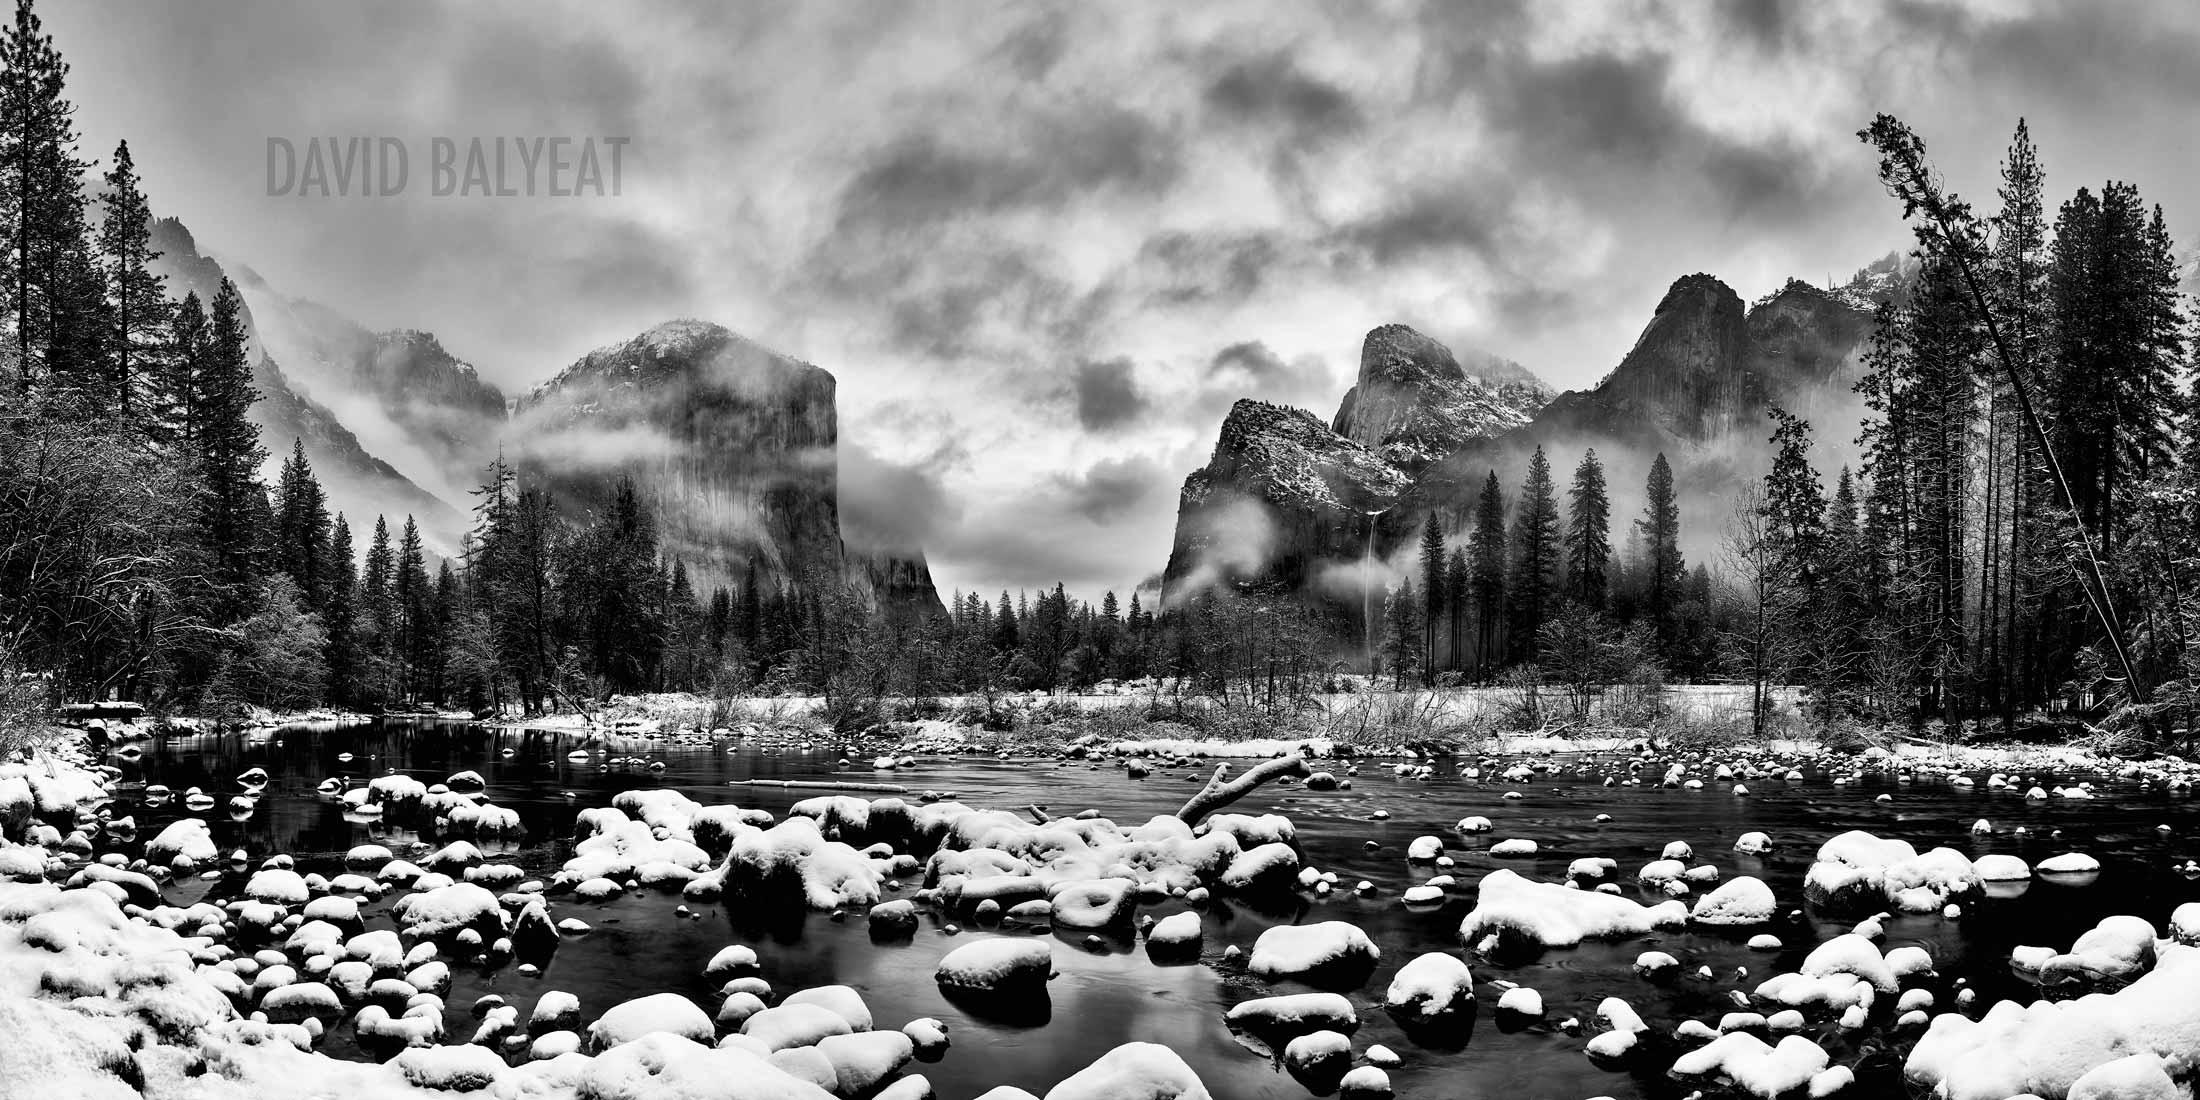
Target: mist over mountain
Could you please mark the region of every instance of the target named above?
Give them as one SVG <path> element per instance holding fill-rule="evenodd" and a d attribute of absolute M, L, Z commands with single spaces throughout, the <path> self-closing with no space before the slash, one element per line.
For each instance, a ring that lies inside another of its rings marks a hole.
<path fill-rule="evenodd" d="M 666 556 L 684 561 L 699 591 L 742 584 L 753 561 L 762 583 L 784 585 L 819 576 L 843 577 L 861 593 L 896 609 L 921 612 L 941 609 L 921 547 L 891 524 L 842 514 L 836 381 L 829 372 L 764 348 L 717 325 L 687 320 L 668 321 L 625 342 L 592 351 L 516 399 L 509 399 L 429 332 L 405 329 L 375 332 L 326 304 L 285 294 L 247 266 L 222 264 L 204 253 L 179 219 L 154 223 L 157 266 L 176 300 L 191 292 L 209 302 L 226 274 L 241 293 L 260 397 L 251 414 L 269 456 L 262 474 L 269 482 L 298 439 L 329 495 L 329 507 L 362 528 L 376 515 L 415 518 L 428 549 L 447 558 L 459 555 L 471 523 L 472 492 L 500 453 L 549 490 L 569 519 L 592 516 L 620 476 L 633 476 L 659 527 Z"/>
<path fill-rule="evenodd" d="M 506 417 L 506 397 L 443 347 L 434 334 L 409 329 L 374 333 L 328 305 L 282 294 L 250 268 L 241 266 L 234 275 L 240 292 L 253 313 L 264 344 L 300 388 L 337 413 L 371 451 L 447 503 L 461 508 L 494 452 Z"/>
<path fill-rule="evenodd" d="M 564 510 L 581 515 L 592 510 L 617 476 L 633 477 L 655 516 L 665 552 L 686 562 L 699 587 L 740 584 L 752 564 L 763 582 L 782 585 L 801 583 L 816 575 L 841 576 L 896 605 L 936 611 L 941 607 L 919 547 L 866 545 L 852 558 L 844 548 L 839 500 L 838 420 L 835 376 L 816 366 L 781 355 L 711 323 L 676 319 L 630 339 L 589 353 L 515 402 L 508 438 L 509 450 L 523 472 L 549 488 Z"/>
<path fill-rule="evenodd" d="M 1366 335 L 1358 379 L 1326 429 L 1310 412 L 1241 400 L 1223 423 L 1211 460 L 1185 480 L 1163 591 L 1169 600 L 1213 585 L 1349 607 L 1399 574 L 1392 561 L 1406 553 L 1431 512 L 1449 538 L 1462 531 L 1485 480 L 1493 471 L 1511 499 L 1537 446 L 1564 472 L 1592 447 L 1609 473 L 1615 520 L 1631 521 L 1641 510 L 1643 475 L 1659 453 L 1672 464 L 1681 499 L 1685 548 L 1692 563 L 1714 557 L 1734 491 L 1765 468 L 1772 408 L 1777 406 L 1820 425 L 1819 463 L 1830 472 L 1854 461 L 1853 429 L 1863 404 L 1854 391 L 1875 304 L 1907 295 L 1913 262 L 1891 254 L 1831 290 L 1795 280 L 1751 305 L 1709 273 L 1686 274 L 1671 285 L 1627 355 L 1592 389 L 1555 394 L 1523 368 L 1478 352 L 1465 358 L 1405 325 L 1384 325 Z"/>
<path fill-rule="evenodd" d="M 356 526 L 371 525 L 371 515 L 414 516 L 429 547 L 439 554 L 454 555 L 459 551 L 467 520 L 455 504 L 430 492 L 365 446 L 352 428 L 353 416 L 342 415 L 317 399 L 312 389 L 291 376 L 276 355 L 249 294 L 242 310 L 251 347 L 254 385 L 261 395 L 249 413 L 268 455 L 261 474 L 270 483 L 282 461 L 290 456 L 294 440 L 300 442 L 329 494 L 331 512 L 345 512 Z M 164 277 L 171 297 L 177 300 L 194 293 L 204 302 L 211 302 L 225 274 L 224 265 L 201 253 L 190 231 L 177 219 L 163 218 L 152 223 L 153 247 L 162 254 L 153 266 Z"/>

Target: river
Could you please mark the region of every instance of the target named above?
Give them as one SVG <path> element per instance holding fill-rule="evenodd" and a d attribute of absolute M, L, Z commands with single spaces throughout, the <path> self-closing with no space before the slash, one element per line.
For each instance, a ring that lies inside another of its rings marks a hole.
<path fill-rule="evenodd" d="M 2200 811 L 2192 798 L 2095 775 L 2035 775 L 2045 785 L 2092 780 L 2099 798 L 2027 802 L 2020 792 L 1869 775 L 1843 786 L 1815 767 L 1802 780 L 1754 779 L 1745 798 L 1712 781 L 1701 790 L 1603 784 L 1625 773 L 1607 758 L 1556 758 L 1558 770 L 1515 785 L 1457 777 L 1460 761 L 1441 761 L 1436 779 L 1398 779 L 1386 764 L 1365 760 L 1348 791 L 1265 787 L 1234 809 L 1290 816 L 1310 865 L 1338 873 L 1346 889 L 1319 900 L 1303 893 L 1276 912 L 1217 902 L 1205 912 L 1207 952 L 1199 963 L 1157 965 L 1129 934 L 1095 947 L 1067 935 L 1056 945 L 1050 1011 L 1001 1020 L 946 999 L 931 979 L 937 959 L 961 942 L 932 917 L 912 943 L 874 945 L 862 920 L 689 902 L 700 920 L 676 915 L 680 895 L 644 889 L 601 904 L 555 897 L 552 916 L 585 920 L 594 931 L 566 940 L 539 975 L 460 965 L 447 1003 L 454 1042 L 471 1033 L 473 1000 L 494 992 L 526 1009 L 545 990 L 577 993 L 588 1019 L 628 997 L 671 990 L 716 1007 L 702 966 L 727 943 L 753 945 L 775 991 L 839 982 L 860 990 L 883 1028 L 928 1015 L 947 1021 L 954 1045 L 940 1063 L 919 1067 L 950 1100 L 1008 1082 L 1039 1093 L 1119 1043 L 1144 1040 L 1176 1048 L 1218 1098 L 1305 1097 L 1307 1089 L 1232 1038 L 1222 1016 L 1232 1003 L 1282 990 L 1219 958 L 1275 923 L 1338 919 L 1360 925 L 1382 949 L 1382 968 L 1353 997 L 1362 1019 L 1354 1050 L 1381 1042 L 1404 1060 L 1389 1072 L 1399 1096 L 1670 1097 L 1685 1095 L 1654 1057 L 1636 1075 L 1597 1068 L 1560 1024 L 1612 994 L 1629 1000 L 1660 1037 L 1688 1017 L 1716 1022 L 1731 1000 L 1854 923 L 1804 905 L 1802 881 L 1820 841 L 1849 828 L 1977 855 L 2002 851 L 2033 861 L 2065 851 L 2087 851 L 2104 864 L 2092 881 L 2045 880 L 1970 902 L 1959 919 L 1910 915 L 1886 921 L 1887 945 L 1920 944 L 1934 957 L 1942 1008 L 1959 982 L 1977 988 L 1983 1002 L 2037 995 L 2006 963 L 2015 944 L 2066 946 L 2103 916 L 2131 912 L 2163 927 L 2172 908 L 2200 891 L 2176 866 L 2199 853 Z M 1089 808 L 1128 824 L 1177 809 L 1205 770 L 1167 767 L 1133 780 L 1118 763 L 924 756 L 909 770 L 877 773 L 824 747 L 768 749 L 732 741 L 652 745 L 632 755 L 663 766 L 569 761 L 574 741 L 458 723 L 406 723 L 170 738 L 125 761 L 119 813 L 135 813 L 142 838 L 188 810 L 140 804 L 143 783 L 202 788 L 226 800 L 238 773 L 261 766 L 272 779 L 248 818 L 207 813 L 223 851 L 293 855 L 301 871 L 335 872 L 352 845 L 430 840 L 392 822 L 352 820 L 315 786 L 331 775 L 359 781 L 396 770 L 433 784 L 462 769 L 481 773 L 491 802 L 517 810 L 527 831 L 518 843 L 475 842 L 491 857 L 546 880 L 571 853 L 575 815 L 633 787 L 668 787 L 706 804 L 732 802 L 780 814 L 817 790 L 728 786 L 732 779 L 778 779 L 886 783 L 953 792 L 971 806 L 1070 813 Z M 1461 951 L 1456 932 L 1482 874 L 1502 865 L 1535 879 L 1560 880 L 1575 857 L 1613 857 L 1631 895 L 1634 870 L 1679 839 L 1728 877 L 1754 874 L 1773 887 L 1787 915 L 1770 928 L 1785 944 L 1777 953 L 1748 950 L 1747 933 L 1694 930 L 1489 961 L 1470 953 L 1481 1010 L 1471 1033 L 1423 1045 L 1404 1034 L 1378 1007 L 1391 972 L 1423 951 Z M 1822 1025 L 1805 1032 L 1859 1072 L 1858 1095 L 1891 1095 L 1908 1040 L 1878 1022 L 1853 1036 Z M 1457 881 L 1442 906 L 1407 909 L 1398 896 L 1430 873 L 1405 861 L 1407 843 L 1424 833 L 1444 838 Z M 1497 980 L 1536 987 L 1549 1008 L 1543 1023 L 1501 1027 L 1493 1012 Z M 234 897 L 245 876 L 232 872 L 170 884 L 171 901 Z M 1652 947 L 1678 956 L 1688 977 L 1660 987 L 1633 974 L 1634 957 Z M 1492 859 L 1483 849 L 1505 837 L 1538 841 L 1533 859 Z M 1777 846 L 1763 857 L 1731 852 L 1736 836 L 1766 831 Z M 331 1032 L 322 1049 L 362 1058 L 345 1025 Z M 1491 833 L 1464 837 L 1451 827 L 1467 814 L 1493 818 Z M 392 894 L 366 907 L 370 926 L 385 926 Z M 1157 918 L 1184 908 L 1173 901 L 1143 910 Z M 1378 889 L 1360 898 L 1349 887 L 1364 878 Z M 1969 832 L 1981 817 L 1996 827 L 1989 836 Z"/>

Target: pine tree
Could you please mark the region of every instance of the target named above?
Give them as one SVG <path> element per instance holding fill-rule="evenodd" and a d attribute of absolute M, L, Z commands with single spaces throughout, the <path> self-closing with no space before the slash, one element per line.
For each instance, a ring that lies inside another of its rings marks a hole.
<path fill-rule="evenodd" d="M 391 584 L 391 596 L 396 625 L 394 648 L 402 672 L 401 691 L 409 700 L 429 690 L 428 678 L 432 641 L 433 593 L 418 528 L 413 517 L 408 514 L 400 536 Z"/>
<path fill-rule="evenodd" d="M 993 630 L 993 644 L 996 651 L 1003 654 L 1013 653 L 1017 650 L 1019 642 L 1019 624 L 1018 619 L 1005 588 L 1000 595 Z"/>
<path fill-rule="evenodd" d="M 1464 546 L 1454 546 L 1447 557 L 1444 581 L 1444 605 L 1447 610 L 1447 639 L 1450 658 L 1450 667 L 1456 670 L 1464 668 L 1465 640 L 1472 585 L 1470 570 Z"/>
<path fill-rule="evenodd" d="M 638 489 L 631 476 L 620 477 L 595 521 L 565 548 L 561 573 L 566 579 L 569 610 L 587 644 L 583 647 L 589 666 L 619 690 L 646 690 L 657 681 L 666 640 L 660 591 L 665 578 L 660 573 L 655 521 L 641 502 Z"/>
<path fill-rule="evenodd" d="M 29 0 L 18 0 L 14 21 L 0 35 L 0 196 L 0 222 L 14 229 L 6 251 L 5 306 L 14 316 L 18 394 L 27 394 L 36 374 L 67 378 L 81 389 L 102 382 L 94 344 L 87 348 L 97 300 L 84 277 L 89 272 L 81 175 L 88 165 L 77 155 L 73 104 L 65 97 L 68 69 Z"/>
<path fill-rule="evenodd" d="M 1433 686 L 1437 667 L 1437 626 L 1442 615 L 1445 592 L 1445 542 L 1439 519 L 1432 510 L 1424 523 L 1420 544 L 1421 590 L 1423 601 L 1420 617 L 1422 629 L 1422 659 L 1420 663 L 1425 683 Z"/>
<path fill-rule="evenodd" d="M 149 391 L 145 400 L 145 422 L 148 439 L 157 451 L 173 457 L 187 457 L 195 453 L 199 420 L 199 372 L 207 360 L 210 343 L 208 320 L 203 305 L 195 292 L 189 293 L 170 313 L 165 354 L 148 377 Z"/>
<path fill-rule="evenodd" d="M 105 358 L 113 375 L 111 385 L 121 418 L 143 424 L 149 415 L 148 398 L 158 390 L 166 365 L 166 348 L 171 310 L 165 296 L 162 277 L 149 266 L 161 255 L 150 244 L 150 211 L 138 179 L 127 142 L 116 148 L 113 167 L 106 175 L 107 195 L 98 240 L 100 261 L 106 289 L 108 331 Z"/>
<path fill-rule="evenodd" d="M 356 699 L 358 668 L 356 597 L 357 581 L 352 535 L 345 517 L 340 512 L 334 519 L 329 546 L 324 618 L 328 640 L 326 655 L 331 696 L 337 701 L 346 702 Z"/>
<path fill-rule="evenodd" d="M 1539 445 L 1532 456 L 1513 527 L 1512 569 L 1507 586 L 1509 601 L 1509 626 L 1515 660 L 1534 662 L 1540 630 L 1551 610 L 1560 580 L 1563 554 L 1562 535 L 1549 461 Z"/>
<path fill-rule="evenodd" d="M 256 472 L 266 456 L 248 413 L 259 395 L 253 386 L 240 300 L 233 284 L 224 278 L 213 304 L 205 354 L 194 374 L 192 403 L 196 418 L 191 430 L 203 490 L 200 507 L 200 530 L 214 561 L 214 579 L 221 588 L 241 593 L 259 570 L 261 519 L 267 509 L 267 497 Z"/>
<path fill-rule="evenodd" d="M 1776 406 L 1768 411 L 1776 426 L 1770 441 L 1775 449 L 1772 465 L 1766 477 L 1762 506 L 1767 519 L 1767 536 L 1774 550 L 1776 565 L 1806 593 L 1815 591 L 1823 564 L 1826 503 L 1820 478 L 1808 459 L 1811 429 L 1809 423 Z"/>
<path fill-rule="evenodd" d="M 460 583 L 450 560 L 442 559 L 439 563 L 428 601 L 429 607 L 422 650 L 424 693 L 437 702 L 449 702 L 453 697 L 449 671 L 453 654 L 453 644 L 463 624 L 465 614 Z"/>
<path fill-rule="evenodd" d="M 1384 649 L 1386 659 L 1390 662 L 1394 688 L 1403 688 L 1406 677 L 1418 668 L 1421 639 L 1418 602 L 1414 593 L 1412 580 L 1408 577 L 1390 591 L 1385 606 L 1386 631 Z"/>
<path fill-rule="evenodd" d="M 1663 453 L 1657 454 L 1646 480 L 1646 502 L 1643 516 L 1634 525 L 1645 542 L 1647 572 L 1643 604 L 1662 647 L 1671 647 L 1678 636 L 1676 614 L 1686 569 L 1680 545 L 1680 519 L 1671 467 Z"/>
<path fill-rule="evenodd" d="M 395 656 L 398 632 L 398 618 L 394 596 L 396 560 L 385 516 L 378 515 L 361 573 L 359 598 L 355 601 L 359 611 L 361 640 L 362 688 L 376 702 L 390 702 L 396 693 Z"/>
<path fill-rule="evenodd" d="M 1990 389 L 1991 438 L 1987 458 L 1994 481 L 1986 503 L 1990 523 L 2000 522 L 1982 541 L 1993 558 L 1982 574 L 1992 612 L 1984 617 L 1982 643 L 1990 692 L 1999 696 L 2004 728 L 2013 728 L 2019 708 L 2043 700 L 2046 688 L 2039 678 L 2040 611 L 2047 573 L 2062 571 L 2045 559 L 2055 526 L 2047 514 L 2052 495 L 2034 444 L 2020 418 L 2010 380 L 1996 374 Z M 2042 170 L 2025 121 L 2020 119 L 2002 168 L 1990 275 L 1995 309 L 2003 319 L 2010 370 L 2035 392 L 2041 389 L 2050 327 Z"/>
<path fill-rule="evenodd" d="M 1565 540 L 1566 568 L 1566 590 L 1571 597 L 1594 611 L 1604 611 L 1607 600 L 1607 568 L 1611 553 L 1609 533 L 1610 506 L 1603 469 L 1594 450 L 1589 449 L 1577 467 L 1569 494 L 1569 517 Z"/>
<path fill-rule="evenodd" d="M 1486 679 L 1493 667 L 1501 637 L 1501 614 L 1506 598 L 1506 559 L 1508 543 L 1503 494 L 1495 472 L 1491 470 L 1487 476 L 1477 504 L 1471 547 L 1471 580 L 1477 632 L 1477 678 Z"/>
<path fill-rule="evenodd" d="M 753 558 L 747 564 L 742 588 L 737 620 L 739 636 L 745 645 L 754 647 L 759 640 L 762 627 L 763 601 L 757 564 Z"/>
<path fill-rule="evenodd" d="M 275 568 L 291 578 L 307 610 L 324 611 L 327 593 L 328 519 L 325 493 L 315 477 L 299 439 L 294 439 L 293 455 L 281 466 L 275 496 L 275 524 L 273 554 Z"/>

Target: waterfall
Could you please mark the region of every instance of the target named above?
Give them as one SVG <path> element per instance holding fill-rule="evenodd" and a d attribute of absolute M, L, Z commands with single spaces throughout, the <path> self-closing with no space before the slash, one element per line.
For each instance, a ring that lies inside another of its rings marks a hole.
<path fill-rule="evenodd" d="M 1379 513 L 1371 511 L 1368 515 L 1367 531 L 1363 556 L 1363 643 L 1367 673 L 1371 679 L 1375 674 L 1373 651 L 1373 627 L 1371 594 L 1372 578 L 1372 545 L 1374 520 Z"/>

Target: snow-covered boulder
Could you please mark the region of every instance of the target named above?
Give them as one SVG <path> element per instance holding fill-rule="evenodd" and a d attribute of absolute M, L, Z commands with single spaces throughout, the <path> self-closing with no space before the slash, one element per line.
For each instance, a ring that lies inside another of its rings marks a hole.
<path fill-rule="evenodd" d="M 1136 1041 L 1115 1048 L 1046 1092 L 1044 1100 L 1210 1100 L 1210 1094 L 1183 1058 L 1168 1047 Z"/>
<path fill-rule="evenodd" d="M 1904 912 L 1938 912 L 1951 901 L 1980 888 L 1981 882 L 1969 858 L 1952 849 L 1940 848 L 1921 854 L 1905 841 L 1880 838 L 1864 831 L 1848 831 L 1824 842 L 1805 880 L 1808 895 L 1823 904 L 1839 907 L 1891 905 Z"/>
<path fill-rule="evenodd" d="M 611 1008 L 589 1026 L 587 1034 L 590 1049 L 601 1053 L 653 1033 L 664 1033 L 708 1044 L 715 1038 L 715 1027 L 710 1016 L 684 996 L 667 992 L 631 999 Z"/>
<path fill-rule="evenodd" d="M 1472 973 L 1465 962 L 1446 952 L 1429 952 L 1418 956 L 1401 967 L 1388 986 L 1384 999 L 1385 1007 L 1395 1015 L 1418 1022 L 1433 1021 L 1472 1010 L 1474 1004 Z"/>
<path fill-rule="evenodd" d="M 1058 928 L 1075 931 L 1091 931 L 1118 926 L 1128 922 L 1135 911 L 1134 881 L 1122 877 L 1060 883 L 1050 893 L 1052 924 Z"/>
<path fill-rule="evenodd" d="M 812 817 L 792 816 L 775 826 L 736 838 L 720 871 L 726 894 L 768 902 L 793 902 L 818 910 L 871 906 L 882 898 L 882 878 L 878 866 L 856 849 L 844 843 L 825 839 Z"/>
<path fill-rule="evenodd" d="M 422 1090 L 464 1092 L 487 1089 L 508 1072 L 503 1058 L 485 1047 L 469 1045 L 410 1048 L 398 1054 L 392 1063 L 406 1083 Z"/>
<path fill-rule="evenodd" d="M 1340 994 L 1323 992 L 1284 995 L 1246 1000 L 1226 1011 L 1225 1020 L 1230 1027 L 1278 1044 L 1298 1035 L 1327 1030 L 1350 1034 L 1358 1028 L 1359 1021 L 1351 1002 Z"/>
<path fill-rule="evenodd" d="M 1043 991 L 1053 972 L 1051 951 L 1045 940 L 996 938 L 978 940 L 959 946 L 942 958 L 935 971 L 935 980 L 940 986 L 953 990 L 978 993 L 1011 994 Z"/>
<path fill-rule="evenodd" d="M 2051 956 L 2038 970 L 2040 985 L 2052 990 L 2071 990 L 2125 985 L 2151 969 L 2157 961 L 2157 941 L 2154 927 L 2142 918 L 2127 915 L 2109 916 L 2078 937 L 2069 952 Z"/>
<path fill-rule="evenodd" d="M 2100 871 L 2100 863 L 2095 857 L 2082 853 L 2064 853 L 2039 861 L 2035 868 L 2040 875 L 2057 876 L 2075 876 L 2092 874 Z"/>
<path fill-rule="evenodd" d="M 856 1030 L 844 1016 L 823 1005 L 798 1003 L 774 1006 L 748 1016 L 741 1026 L 741 1035 L 770 1052 L 813 1046 L 826 1037 L 854 1034 Z"/>
<path fill-rule="evenodd" d="M 1789 1034 L 1772 1046 L 1747 1031 L 1729 1031 L 1704 1046 L 1680 1056 L 1671 1067 L 1671 1076 L 1682 1081 L 1720 1079 L 1744 1095 L 1769 1100 L 1807 1090 L 1815 1077 L 1829 1066 L 1829 1054 L 1814 1041 L 1798 1034 Z"/>
<path fill-rule="evenodd" d="M 1937 1015 L 1906 1059 L 1904 1074 L 1914 1086 L 1946 1100 L 1997 1100 L 2026 1093 L 2047 1097 L 2078 1097 L 2077 1084 L 2095 1070 L 2140 1053 L 2156 1057 L 2170 1078 L 2189 1078 L 2200 1066 L 2200 998 L 2191 994 L 2200 977 L 2200 948 L 2171 944 L 2160 951 L 2156 967 L 2120 990 L 2066 1001 L 2039 999 L 2027 1005 L 2003 1000 L 1976 1021 L 1957 1011 Z M 2107 1072 L 2086 1089 L 2093 1097 L 2121 1100 L 2126 1094 L 2106 1088 L 2136 1066 Z M 2128 1095 L 2150 1097 L 2159 1094 L 2140 1090 Z"/>
<path fill-rule="evenodd" d="M 1294 979 L 1320 985 L 1347 988 L 1357 987 L 1371 975 L 1380 958 L 1380 950 L 1359 927 L 1342 921 L 1326 921 L 1304 926 L 1275 926 L 1264 931 L 1256 941 L 1247 966 L 1254 975 L 1270 979 Z"/>
<path fill-rule="evenodd" d="M 880 1084 L 897 1073 L 914 1059 L 914 1047 L 910 1038 L 899 1031 L 870 1031 L 861 1033 L 831 1036 L 818 1041 L 814 1048 L 832 1067 L 835 1082 L 832 1091 L 843 1098 L 872 1095 Z"/>
<path fill-rule="evenodd" d="M 473 883 L 455 883 L 446 886 L 408 895 L 398 900 L 391 909 L 411 936 L 427 939 L 436 939 L 471 928 L 485 938 L 501 936 L 505 930 L 503 915 L 496 896 L 487 889 Z"/>
<path fill-rule="evenodd" d="M 1299 853 L 1288 844 L 1276 842 L 1258 845 L 1237 855 L 1220 876 L 1218 885 L 1238 893 L 1253 893 L 1287 889 L 1292 885 L 1300 865 Z"/>
<path fill-rule="evenodd" d="M 1347 1036 L 1333 1031 L 1319 1031 L 1291 1038 L 1284 1047 L 1281 1060 L 1286 1070 L 1311 1091 L 1320 1094 L 1332 1091 L 1350 1068 L 1352 1061 L 1351 1039 Z"/>
<path fill-rule="evenodd" d="M 1197 912 L 1187 911 L 1164 918 L 1154 924 L 1147 934 L 1147 949 L 1149 954 L 1158 958 L 1174 958 L 1197 957 L 1203 944 L 1203 920 Z"/>
<path fill-rule="evenodd" d="M 1759 879 L 1748 876 L 1739 876 L 1723 883 L 1709 893 L 1698 899 L 1691 913 L 1691 919 L 1696 923 L 1717 926 L 1734 926 L 1760 924 L 1772 920 L 1777 911 L 1776 899 L 1770 887 Z"/>
<path fill-rule="evenodd" d="M 1872 941 L 1857 933 L 1847 933 L 1833 938 L 1817 946 L 1805 959 L 1797 972 L 1803 976 L 1817 979 L 1837 974 L 1849 975 L 1869 983 L 1880 993 L 1893 994 L 1898 991 L 1899 981 L 1888 962 Z"/>
<path fill-rule="evenodd" d="M 1591 938 L 1618 938 L 1644 934 L 1657 928 L 1683 926 L 1688 912 L 1679 900 L 1646 907 L 1624 897 L 1567 887 L 1562 884 L 1534 882 L 1503 868 L 1482 879 L 1477 905 L 1462 922 L 1459 934 L 1463 942 L 1474 947 L 1494 938 L 1494 946 L 1521 945 L 1538 947 L 1571 946 Z"/>
<path fill-rule="evenodd" d="M 174 866 L 181 869 L 213 863 L 219 859 L 220 853 L 213 840 L 208 822 L 198 818 L 181 818 L 171 823 L 144 846 L 145 859 L 153 863 Z"/>

